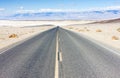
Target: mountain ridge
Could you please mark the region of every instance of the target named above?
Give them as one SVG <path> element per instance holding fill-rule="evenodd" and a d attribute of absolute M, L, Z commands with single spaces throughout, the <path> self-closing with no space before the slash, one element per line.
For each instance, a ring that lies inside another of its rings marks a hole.
<path fill-rule="evenodd" d="M 104 20 L 111 19 L 115 19 L 120 17 L 120 10 L 100 10 L 102 11 L 98 10 L 93 10 L 95 11 L 90 11 L 76 12 L 43 12 L 29 13 L 18 13 L 7 16 L 0 18 L 1 19 L 6 19 L 21 20 Z"/>

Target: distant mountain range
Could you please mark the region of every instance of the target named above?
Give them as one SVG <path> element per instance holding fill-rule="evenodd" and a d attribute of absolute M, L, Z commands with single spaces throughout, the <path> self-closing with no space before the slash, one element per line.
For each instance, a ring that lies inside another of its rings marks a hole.
<path fill-rule="evenodd" d="M 7 19 L 11 20 L 9 19 L 16 20 L 102 20 L 113 19 L 120 18 L 120 10 L 103 10 L 99 11 L 90 11 L 76 12 L 45 12 L 31 13 L 17 13 L 12 15 L 6 16 L 1 16 L 0 19 Z"/>

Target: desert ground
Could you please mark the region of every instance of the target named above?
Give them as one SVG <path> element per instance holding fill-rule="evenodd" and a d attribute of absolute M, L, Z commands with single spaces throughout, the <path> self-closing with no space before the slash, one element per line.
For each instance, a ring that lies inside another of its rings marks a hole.
<path fill-rule="evenodd" d="M 110 47 L 114 47 L 113 48 L 120 51 L 120 22 L 119 24 L 120 20 L 115 20 L 117 21 L 102 22 L 97 22 L 89 24 L 77 25 L 79 24 L 74 25 L 70 25 L 65 27 L 65 28 L 73 31 L 78 33 L 79 34 L 86 36 L 89 38 L 90 38 L 97 41 Z"/>
<path fill-rule="evenodd" d="M 118 50 L 120 50 L 120 24 L 118 20 L 113 22 L 109 21 L 111 22 L 103 22 L 87 21 L 76 20 L 72 21 L 73 20 L 67 21 L 60 21 L 62 20 L 58 21 L 18 21 L 4 20 L 0 20 L 0 49 L 1 49 L 16 42 L 20 41 L 27 38 L 44 31 L 54 27 L 57 26 L 62 26 L 63 28 L 71 30 L 78 33 L 79 34 L 81 34 L 87 36 L 88 38 L 92 38 L 93 40 L 97 40 L 97 41 L 112 47 Z M 93 23 L 94 22 L 96 23 Z"/>
<path fill-rule="evenodd" d="M 25 39 L 35 35 L 49 29 L 53 27 L 47 26 L 42 26 L 40 27 L 0 27 L 0 49 L 1 49 L 10 45 L 16 42 L 18 42 Z"/>
<path fill-rule="evenodd" d="M 93 22 L 95 21 L 89 21 L 79 20 L 81 21 L 77 20 L 67 20 L 69 21 L 65 20 L 58 20 L 54 21 L 50 20 L 46 21 L 48 20 L 43 21 L 45 20 L 41 21 L 22 21 L 8 20 L 0 20 L 0 26 L 10 26 L 17 27 L 26 26 L 30 26 L 43 25 L 51 25 L 60 26 L 64 26 L 72 24 L 84 24 Z"/>
<path fill-rule="evenodd" d="M 35 35 L 44 31 L 52 28 L 59 25 L 60 26 L 65 26 L 71 24 L 83 24 L 92 22 L 90 21 L 60 21 L 62 20 L 56 21 L 17 21 L 13 20 L 15 21 L 11 20 L 0 20 L 0 49 L 1 49 L 8 46 L 12 44 L 20 41 Z"/>

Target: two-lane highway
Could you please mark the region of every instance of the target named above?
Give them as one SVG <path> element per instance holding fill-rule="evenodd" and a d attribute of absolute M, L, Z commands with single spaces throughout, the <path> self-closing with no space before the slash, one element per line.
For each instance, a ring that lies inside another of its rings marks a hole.
<path fill-rule="evenodd" d="M 64 29 L 60 27 L 56 27 L 54 28 L 39 34 L 25 41 L 20 44 L 13 47 L 5 51 L 0 54 L 0 78 L 120 78 L 120 54 L 115 52 L 114 50 L 111 50 L 100 45 L 99 45 L 91 40 L 86 38 L 71 31 Z"/>

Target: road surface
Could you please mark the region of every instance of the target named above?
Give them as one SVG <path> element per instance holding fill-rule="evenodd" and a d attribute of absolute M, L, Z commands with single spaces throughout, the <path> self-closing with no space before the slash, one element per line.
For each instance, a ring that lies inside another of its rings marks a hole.
<path fill-rule="evenodd" d="M 62 62 L 60 62 L 60 78 L 120 78 L 120 54 L 115 52 L 111 50 L 101 46 L 94 42 L 90 40 L 85 38 L 85 37 L 81 35 L 81 36 L 73 32 L 66 30 L 60 28 L 59 31 L 59 50 L 62 54 Z"/>
<path fill-rule="evenodd" d="M 59 78 L 120 78 L 120 54 L 115 52 L 115 51 L 108 48 L 104 47 L 89 39 L 81 35 L 79 35 L 71 31 L 58 27 L 57 27 L 55 28 L 54 28 L 39 34 L 31 38 L 30 39 L 20 43 L 20 44 L 13 47 L 5 51 L 0 54 L 0 78 L 56 78 L 54 77 Z M 58 57 L 58 63 L 60 64 L 56 64 L 56 57 Z M 58 76 L 55 76 L 55 74 L 58 69 Z M 58 54 L 56 53 L 56 49 L 58 46 Z M 55 65 L 59 65 L 59 67 L 57 70 Z M 58 43 L 57 46 L 56 48 L 56 43 Z"/>
<path fill-rule="evenodd" d="M 56 48 L 56 36 L 57 28 L 53 28 L 53 29 L 46 31 L 28 40 L 23 43 L 22 43 L 19 45 L 15 46 L 15 47 L 8 50 L 1 54 L 0 55 L 0 78 L 54 78 L 55 62 L 55 58 L 56 54 L 55 56 Z"/>

